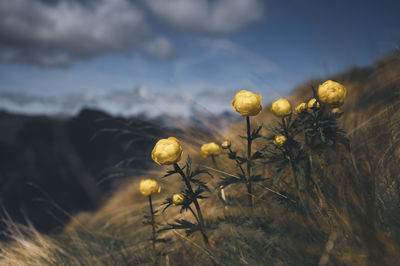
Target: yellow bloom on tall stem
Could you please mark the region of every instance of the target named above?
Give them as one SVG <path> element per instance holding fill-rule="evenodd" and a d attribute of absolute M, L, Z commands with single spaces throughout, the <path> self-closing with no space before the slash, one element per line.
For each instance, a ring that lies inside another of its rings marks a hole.
<path fill-rule="evenodd" d="M 142 179 L 140 182 L 139 186 L 139 190 L 141 194 L 145 196 L 149 196 L 158 193 L 160 193 L 161 189 L 161 188 L 156 180 L 152 179 Z"/>
<path fill-rule="evenodd" d="M 152 227 L 152 238 L 153 258 L 153 262 L 157 261 L 156 260 L 156 227 L 153 207 L 152 200 L 152 195 L 159 193 L 160 193 L 161 189 L 161 188 L 156 180 L 152 179 L 142 179 L 140 182 L 139 186 L 139 190 L 141 194 L 148 197 L 150 211 L 151 215 L 151 219 L 150 223 Z"/>
<path fill-rule="evenodd" d="M 180 161 L 182 153 L 182 148 L 180 143 L 179 140 L 173 137 L 169 137 L 168 139 L 162 139 L 157 142 L 152 151 L 152 158 L 157 164 L 162 165 L 171 165 L 176 163 Z"/>
<path fill-rule="evenodd" d="M 287 99 L 283 98 L 281 98 L 276 101 L 272 103 L 271 110 L 275 116 L 276 115 L 278 117 L 285 117 L 291 114 L 292 112 L 292 108 L 290 103 Z"/>
<path fill-rule="evenodd" d="M 217 156 L 221 154 L 221 147 L 217 144 L 214 142 L 209 142 L 211 143 L 203 144 L 201 147 L 201 155 L 203 158 L 207 158 L 211 156 Z"/>
<path fill-rule="evenodd" d="M 339 107 L 343 105 L 347 92 L 344 86 L 341 84 L 337 82 L 330 80 L 326 80 L 323 84 L 319 85 L 318 90 L 318 97 L 320 102 L 330 107 Z"/>
<path fill-rule="evenodd" d="M 243 90 L 237 92 L 234 98 L 231 103 L 232 106 L 235 111 L 239 113 L 243 116 L 255 116 L 261 112 L 262 108 L 261 104 L 262 102 L 262 96 L 249 91 Z"/>

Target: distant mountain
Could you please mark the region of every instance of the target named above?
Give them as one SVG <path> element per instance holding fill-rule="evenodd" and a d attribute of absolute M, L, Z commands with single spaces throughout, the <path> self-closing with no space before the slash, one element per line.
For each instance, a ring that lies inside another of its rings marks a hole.
<path fill-rule="evenodd" d="M 164 127 L 160 121 L 150 121 L 143 117 L 136 117 L 129 119 L 112 117 L 103 112 L 94 110 L 84 109 L 74 118 L 53 118 L 42 116 L 31 116 L 10 114 L 4 111 L 0 113 L 0 199 L 3 215 L 8 214 L 14 220 L 23 223 L 27 217 L 41 232 L 49 232 L 60 226 L 68 219 L 68 215 L 84 210 L 95 209 L 111 191 L 116 181 L 123 178 L 137 175 L 152 166 L 150 156 L 152 148 L 157 139 L 173 134 L 177 134 L 179 130 Z"/>

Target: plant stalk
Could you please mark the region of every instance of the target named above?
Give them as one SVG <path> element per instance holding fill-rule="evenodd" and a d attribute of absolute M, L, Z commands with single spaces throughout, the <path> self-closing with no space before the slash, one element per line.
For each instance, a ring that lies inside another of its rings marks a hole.
<path fill-rule="evenodd" d="M 148 197 L 151 214 L 151 218 L 152 232 L 152 244 L 154 256 L 154 260 L 155 262 L 156 254 L 156 235 L 155 224 L 154 213 L 152 203 L 152 199 L 150 194 Z"/>
<path fill-rule="evenodd" d="M 299 184 L 296 172 L 296 165 L 294 159 L 293 161 L 293 157 L 294 157 L 292 153 L 289 144 L 288 146 L 287 144 L 285 149 L 287 154 L 289 158 L 290 163 L 293 177 L 295 181 L 295 184 L 299 199 L 301 201 L 300 187 Z M 285 136 L 288 141 L 289 139 L 289 132 L 288 127 L 286 122 L 285 117 L 282 117 L 282 124 Z"/>
<path fill-rule="evenodd" d="M 213 163 L 213 165 L 215 169 L 218 169 L 217 163 L 214 155 L 211 155 L 211 159 Z"/>
<path fill-rule="evenodd" d="M 254 203 L 253 202 L 252 188 L 251 177 L 251 149 L 252 141 L 250 131 L 250 117 L 248 116 L 246 116 L 247 136 L 247 180 L 247 184 L 248 198 L 249 206 L 253 207 Z"/>
<path fill-rule="evenodd" d="M 198 222 L 200 227 L 201 232 L 203 236 L 204 241 L 208 246 L 209 244 L 209 243 L 207 235 L 205 234 L 204 227 L 204 222 L 203 217 L 201 212 L 200 207 L 191 185 L 189 181 L 184 173 L 177 163 L 174 164 L 174 169 L 180 174 L 184 181 L 188 189 L 194 204 L 196 208 L 198 218 Z"/>

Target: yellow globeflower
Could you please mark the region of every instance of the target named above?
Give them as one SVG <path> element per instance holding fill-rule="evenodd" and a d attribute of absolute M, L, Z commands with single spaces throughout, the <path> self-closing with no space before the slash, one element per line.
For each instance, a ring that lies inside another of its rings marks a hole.
<path fill-rule="evenodd" d="M 220 155 L 221 153 L 221 149 L 219 145 L 214 142 L 209 142 L 211 143 L 203 144 L 201 147 L 201 156 L 204 158 L 206 158 L 213 155 L 216 156 Z"/>
<path fill-rule="evenodd" d="M 343 105 L 344 101 L 345 98 L 347 93 L 345 87 L 341 84 L 337 82 L 330 80 L 326 80 L 323 84 L 319 85 L 318 90 L 318 97 L 321 103 L 325 104 L 331 107 L 338 107 L 342 105 Z"/>
<path fill-rule="evenodd" d="M 222 142 L 221 147 L 224 149 L 229 149 L 231 145 L 231 141 L 230 140 L 226 140 Z"/>
<path fill-rule="evenodd" d="M 283 135 L 276 135 L 274 140 L 274 144 L 279 147 L 282 147 L 286 142 L 287 138 Z"/>
<path fill-rule="evenodd" d="M 239 113 L 243 116 L 255 116 L 261 112 L 262 108 L 261 104 L 262 100 L 262 96 L 245 90 L 242 90 L 237 92 L 234 99 L 233 99 L 231 104 L 234 110 Z"/>
<path fill-rule="evenodd" d="M 172 200 L 173 204 L 177 205 L 180 204 L 184 202 L 185 198 L 183 194 L 177 193 L 179 194 L 175 194 L 172 196 Z"/>
<path fill-rule="evenodd" d="M 290 102 L 286 99 L 285 98 L 281 98 L 276 101 L 272 103 L 271 110 L 276 116 L 280 117 L 284 117 L 290 115 L 292 112 L 291 106 Z"/>
<path fill-rule="evenodd" d="M 307 105 L 308 107 L 308 112 L 312 112 L 312 108 L 314 107 L 314 102 L 315 104 L 316 100 L 317 99 L 314 98 L 310 99 Z M 318 101 L 315 107 L 316 108 L 320 108 L 320 105 Z"/>
<path fill-rule="evenodd" d="M 306 110 L 307 110 L 307 104 L 303 102 L 303 103 L 298 104 L 295 108 L 296 113 L 300 113 Z"/>
<path fill-rule="evenodd" d="M 157 164 L 162 165 L 169 165 L 177 163 L 181 158 L 182 152 L 182 148 L 180 143 L 179 140 L 173 137 L 169 137 L 168 139 L 161 139 L 157 142 L 152 151 L 152 158 Z"/>
<path fill-rule="evenodd" d="M 161 188 L 156 180 L 152 179 L 142 179 L 140 182 L 139 189 L 140 193 L 146 196 L 149 196 L 158 193 L 160 193 L 161 189 Z"/>

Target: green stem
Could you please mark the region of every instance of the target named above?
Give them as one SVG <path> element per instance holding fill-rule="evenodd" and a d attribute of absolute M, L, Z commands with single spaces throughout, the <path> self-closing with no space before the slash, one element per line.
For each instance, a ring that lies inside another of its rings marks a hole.
<path fill-rule="evenodd" d="M 211 155 L 211 159 L 213 163 L 215 169 L 218 169 L 217 163 L 214 155 Z"/>
<path fill-rule="evenodd" d="M 199 219 L 193 210 L 189 205 L 188 208 L 191 212 L 195 218 L 198 223 L 200 223 Z"/>
<path fill-rule="evenodd" d="M 188 189 L 193 202 L 196 208 L 198 217 L 198 220 L 201 232 L 203 236 L 203 238 L 206 244 L 209 245 L 208 238 L 204 230 L 204 222 L 202 214 L 200 208 L 199 204 L 193 190 L 191 185 L 189 181 L 184 173 L 177 163 L 174 164 L 174 169 L 180 174 L 184 181 Z"/>
<path fill-rule="evenodd" d="M 288 129 L 285 118 L 286 117 L 282 117 L 282 123 L 284 131 L 285 137 L 288 139 L 289 138 L 289 134 Z"/>
<path fill-rule="evenodd" d="M 250 131 L 250 117 L 248 116 L 246 116 L 247 134 L 247 179 L 247 186 L 248 196 L 249 206 L 253 207 L 254 204 L 253 203 L 252 186 L 251 179 L 251 147 L 252 141 Z"/>
<path fill-rule="evenodd" d="M 296 172 L 296 167 L 295 162 L 293 159 L 294 156 L 290 148 L 290 144 L 285 146 L 287 147 L 285 148 L 287 155 L 289 158 L 290 163 L 293 177 L 295 181 L 295 184 L 299 199 L 301 200 L 300 189 L 298 180 Z M 288 127 L 286 122 L 285 117 L 282 117 L 282 124 L 285 136 L 288 141 L 289 139 L 289 132 Z"/>
<path fill-rule="evenodd" d="M 151 214 L 151 218 L 152 232 L 152 244 L 154 256 L 154 260 L 156 257 L 156 246 L 155 248 L 156 240 L 156 235 L 155 226 L 154 213 L 152 203 L 151 195 L 148 196 L 148 197 Z"/>

